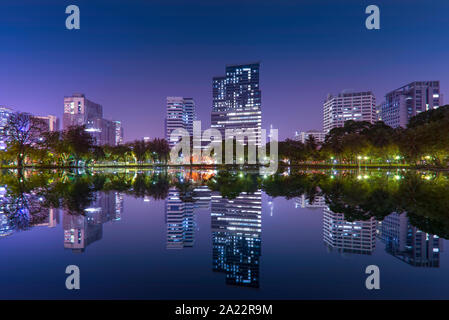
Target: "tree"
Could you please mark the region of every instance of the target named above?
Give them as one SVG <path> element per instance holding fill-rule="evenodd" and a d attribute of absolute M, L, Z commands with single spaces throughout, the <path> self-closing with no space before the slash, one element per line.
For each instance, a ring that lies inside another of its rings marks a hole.
<path fill-rule="evenodd" d="M 76 166 L 78 166 L 81 159 L 88 156 L 94 144 L 94 141 L 91 135 L 85 131 L 85 126 L 70 126 L 67 130 L 63 132 L 62 137 L 63 143 L 67 146 L 70 153 L 74 160 Z"/>
<path fill-rule="evenodd" d="M 17 112 L 11 114 L 6 124 L 5 129 L 7 140 L 7 148 L 16 154 L 17 167 L 22 169 L 25 158 L 34 144 L 35 145 L 40 143 L 44 132 L 49 131 L 45 127 L 45 123 L 43 120 L 26 113 Z"/>
<path fill-rule="evenodd" d="M 149 146 L 142 140 L 134 140 L 130 145 L 133 154 L 137 162 L 141 163 L 146 160 L 147 152 L 149 150 Z"/>

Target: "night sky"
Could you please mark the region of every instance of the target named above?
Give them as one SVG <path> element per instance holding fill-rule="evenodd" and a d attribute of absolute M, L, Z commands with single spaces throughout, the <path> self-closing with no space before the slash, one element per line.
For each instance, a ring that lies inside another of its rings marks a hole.
<path fill-rule="evenodd" d="M 237 1 L 194 1 L 92 0 L 48 1 L 0 0 L 0 104 L 31 113 L 63 115 L 63 96 L 78 92 L 85 93 L 88 99 L 103 105 L 105 118 L 123 121 L 126 141 L 146 136 L 163 137 L 166 95 L 192 97 L 196 100 L 198 115 L 204 126 L 209 126 L 212 100 L 212 76 L 224 75 L 225 65 L 261 61 L 261 79 L 263 126 L 279 128 L 280 138 L 292 137 L 296 130 L 322 129 L 322 103 L 328 93 L 336 94 L 343 90 L 373 90 L 379 103 L 387 91 L 417 80 L 440 80 L 445 102 L 449 103 L 449 0 L 396 1 L 379 0 Z M 381 30 L 365 29 L 365 7 L 371 4 L 379 5 L 381 13 Z M 79 5 L 81 13 L 81 30 L 67 30 L 65 8 L 71 4 Z"/>

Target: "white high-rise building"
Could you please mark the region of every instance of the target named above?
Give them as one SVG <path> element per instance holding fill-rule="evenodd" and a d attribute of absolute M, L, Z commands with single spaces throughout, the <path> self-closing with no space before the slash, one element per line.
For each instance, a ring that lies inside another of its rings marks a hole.
<path fill-rule="evenodd" d="M 193 137 L 193 123 L 196 119 L 195 107 L 195 103 L 192 98 L 174 97 L 166 97 L 166 107 L 165 132 L 166 139 L 169 143 L 170 147 L 173 147 L 178 141 L 171 141 L 170 136 L 172 132 L 177 129 L 185 129 Z"/>
<path fill-rule="evenodd" d="M 377 118 L 376 113 L 376 100 L 374 94 L 368 90 L 367 92 L 345 93 L 341 93 L 336 96 L 329 95 L 323 105 L 323 130 L 326 134 L 332 129 L 338 127 L 343 127 L 345 121 L 351 120 L 358 121 L 366 121 L 372 123 L 376 122 Z"/>

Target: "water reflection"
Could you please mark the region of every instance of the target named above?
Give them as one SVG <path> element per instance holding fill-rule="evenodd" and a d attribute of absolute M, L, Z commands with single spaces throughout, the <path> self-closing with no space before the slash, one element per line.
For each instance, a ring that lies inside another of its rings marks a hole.
<path fill-rule="evenodd" d="M 270 216 L 283 215 L 276 211 L 275 202 L 277 197 L 291 199 L 294 207 L 299 210 L 306 209 L 317 214 L 322 214 L 322 240 L 327 251 L 347 255 L 373 255 L 381 244 L 390 255 L 414 267 L 439 268 L 444 239 L 449 237 L 448 194 L 449 180 L 447 174 L 409 171 L 394 172 L 368 171 L 363 173 L 348 171 L 306 171 L 281 173 L 271 177 L 261 177 L 250 172 L 161 170 L 139 171 L 104 171 L 94 172 L 29 171 L 19 177 L 13 172 L 4 172 L 0 177 L 0 236 L 11 238 L 15 232 L 24 231 L 37 227 L 55 228 L 62 220 L 64 248 L 76 253 L 84 253 L 90 244 L 101 241 L 103 234 L 103 225 L 122 220 L 125 196 L 150 200 L 164 200 L 165 229 L 165 249 L 194 249 L 199 229 L 197 212 L 209 212 L 211 225 L 212 271 L 224 274 L 224 282 L 229 285 L 256 288 L 261 288 L 260 265 L 262 257 L 262 194 L 267 195 L 267 208 Z"/>
<path fill-rule="evenodd" d="M 438 268 L 440 265 L 440 253 L 443 249 L 443 240 L 436 235 L 423 232 L 412 225 L 409 220 L 406 213 L 399 214 L 397 213 L 392 213 L 379 223 L 379 238 L 384 242 L 388 253 L 406 263 L 416 267 L 421 267 Z"/>
<path fill-rule="evenodd" d="M 226 274 L 226 284 L 254 287 L 259 287 L 259 263 L 261 252 L 261 236 L 262 228 L 261 209 L 262 205 L 261 196 L 261 189 L 251 193 L 242 192 L 240 195 L 233 199 L 224 198 L 219 192 L 213 192 L 211 198 L 212 203 L 211 218 L 211 224 L 213 247 L 213 271 L 222 272 Z"/>
<path fill-rule="evenodd" d="M 376 246 L 376 233 L 377 221 L 372 217 L 367 220 L 361 221 L 346 221 L 343 213 L 336 213 L 324 207 L 323 212 L 323 239 L 329 250 L 336 250 L 342 253 L 367 254 L 372 254 Z"/>
<path fill-rule="evenodd" d="M 103 224 L 111 221 L 120 220 L 123 210 L 123 195 L 117 192 L 98 192 L 90 206 L 85 208 L 83 214 L 73 214 L 65 210 L 64 209 L 63 216 L 64 242 L 64 248 L 73 250 L 72 252 L 77 253 L 84 252 L 85 248 L 93 242 L 101 240 L 103 233 Z"/>

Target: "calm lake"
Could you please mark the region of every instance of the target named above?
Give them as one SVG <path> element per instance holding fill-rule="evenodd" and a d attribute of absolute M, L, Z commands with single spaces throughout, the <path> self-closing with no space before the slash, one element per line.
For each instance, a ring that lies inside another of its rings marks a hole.
<path fill-rule="evenodd" d="M 26 171 L 21 175 L 12 171 L 4 171 L 0 176 L 0 299 L 247 299 L 449 299 L 449 254 L 445 250 L 449 233 L 449 180 L 446 174 L 440 173 L 397 170 L 324 170 L 296 171 L 292 169 L 269 177 L 259 177 L 256 172 L 203 170 L 105 170 L 89 171 Z M 81 290 L 67 290 L 65 269 L 68 265 L 76 265 L 80 268 Z M 380 270 L 380 290 L 367 290 L 365 268 L 376 264 Z"/>

